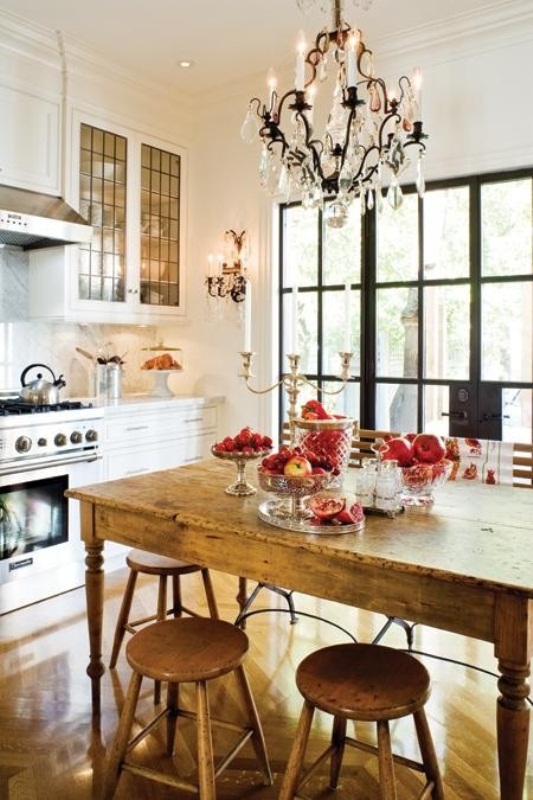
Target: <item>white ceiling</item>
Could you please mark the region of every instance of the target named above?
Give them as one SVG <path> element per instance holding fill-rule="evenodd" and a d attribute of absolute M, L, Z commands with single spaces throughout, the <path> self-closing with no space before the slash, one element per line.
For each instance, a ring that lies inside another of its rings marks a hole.
<path fill-rule="evenodd" d="M 67 43 L 86 45 L 107 59 L 185 93 L 203 92 L 243 78 L 247 74 L 266 73 L 269 66 L 286 66 L 294 56 L 298 31 L 303 30 L 309 42 L 324 26 L 330 27 L 331 14 L 324 14 L 316 4 L 306 15 L 297 8 L 296 0 L 12 0 L 0 0 L 1 8 L 53 30 L 61 31 Z M 513 0 L 408 0 L 374 0 L 369 10 L 357 7 L 357 0 L 344 0 L 344 16 L 349 23 L 362 29 L 368 46 L 372 47 L 381 39 L 419 28 L 495 7 L 511 6 Z M 177 62 L 184 58 L 193 59 L 194 67 L 188 70 L 179 69 Z"/>

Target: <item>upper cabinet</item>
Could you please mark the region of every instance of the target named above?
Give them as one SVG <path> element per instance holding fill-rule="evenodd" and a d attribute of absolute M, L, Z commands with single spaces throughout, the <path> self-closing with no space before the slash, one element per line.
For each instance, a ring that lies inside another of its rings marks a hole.
<path fill-rule="evenodd" d="M 54 195 L 59 195 L 60 177 L 59 171 L 60 157 L 60 100 L 50 99 L 30 91 L 5 85 L 0 85 L 0 118 L 4 122 L 0 127 L 0 183 L 30 190 L 43 192 Z"/>
<path fill-rule="evenodd" d="M 184 267 L 186 154 L 181 148 L 134 131 L 75 114 L 72 141 L 73 179 L 71 197 L 74 202 L 79 197 L 79 210 L 93 225 L 92 241 L 87 245 L 32 252 L 30 256 L 30 316 L 34 319 L 52 319 L 129 324 L 154 324 L 180 320 L 184 315 Z"/>

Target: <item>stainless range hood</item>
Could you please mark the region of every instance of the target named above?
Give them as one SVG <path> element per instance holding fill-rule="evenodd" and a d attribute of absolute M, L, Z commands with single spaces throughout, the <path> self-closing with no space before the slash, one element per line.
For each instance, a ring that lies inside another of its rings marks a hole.
<path fill-rule="evenodd" d="M 63 244 L 76 244 L 89 242 L 92 235 L 92 227 L 82 216 L 59 197 L 0 185 L 0 244 L 19 247 L 25 250 L 56 246 Z"/>

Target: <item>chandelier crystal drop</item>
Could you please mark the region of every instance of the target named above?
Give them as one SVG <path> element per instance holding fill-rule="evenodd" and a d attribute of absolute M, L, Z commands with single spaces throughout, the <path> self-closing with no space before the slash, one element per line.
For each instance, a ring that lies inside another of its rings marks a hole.
<path fill-rule="evenodd" d="M 273 195 L 286 202 L 297 194 L 305 208 L 322 208 L 325 201 L 332 201 L 325 220 L 333 227 L 342 227 L 347 219 L 349 205 L 357 198 L 361 204 L 361 213 L 381 204 L 383 184 L 387 186 L 387 201 L 395 210 L 404 202 L 399 180 L 410 164 L 409 151 L 413 146 L 417 149 L 416 186 L 421 196 L 425 188 L 422 166 L 426 138 L 421 117 L 421 72 L 416 69 L 412 80 L 403 74 L 394 89 L 375 73 L 373 52 L 367 48 L 361 31 L 348 25 L 342 17 L 342 0 L 296 0 L 300 8 L 307 8 L 316 1 L 333 9 L 332 31 L 325 29 L 318 33 L 313 46 L 306 54 L 302 42 L 298 44 L 294 87 L 279 96 L 275 76 L 268 71 L 269 100 L 264 104 L 257 96 L 250 100 L 241 133 L 244 142 L 251 143 L 260 138 L 262 144 L 259 165 L 260 185 Z M 332 98 L 321 139 L 315 128 L 315 95 L 324 90 L 323 83 L 331 76 L 334 84 Z"/>

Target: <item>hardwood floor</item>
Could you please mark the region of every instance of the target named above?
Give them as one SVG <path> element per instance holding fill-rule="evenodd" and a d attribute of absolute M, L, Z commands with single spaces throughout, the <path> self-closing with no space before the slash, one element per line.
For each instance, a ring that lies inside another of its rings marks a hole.
<path fill-rule="evenodd" d="M 91 727 L 90 685 L 85 673 L 88 656 L 84 592 L 81 588 L 0 618 L 0 800 L 99 800 L 106 754 L 112 741 L 130 672 L 122 651 L 115 671 L 105 673 L 102 689 L 101 729 Z M 274 787 L 263 787 L 248 745 L 218 782 L 218 798 L 275 799 L 302 703 L 294 684 L 294 669 L 306 654 L 323 645 L 349 641 L 349 631 L 362 641 L 370 641 L 385 618 L 299 594 L 294 597 L 301 618 L 291 626 L 283 599 L 263 589 L 252 610 L 270 606 L 282 609 L 284 613 L 259 613 L 249 617 L 246 629 L 251 642 L 247 668 L 265 731 L 275 782 Z M 421 655 L 433 678 L 433 691 L 427 709 L 448 800 L 498 800 L 495 736 L 496 680 L 491 674 Z M 366 800 L 379 799 L 376 758 L 350 749 L 346 755 L 341 785 L 335 794 L 328 790 L 325 777 L 317 776 L 306 790 L 309 797 Z M 497 668 L 489 645 L 420 626 L 415 632 L 415 649 L 473 664 L 494 674 Z M 192 796 L 132 775 L 122 775 L 115 800 L 168 800 Z M 126 576 L 126 569 L 107 575 L 104 629 L 104 658 L 108 659 Z M 232 621 L 236 615 L 236 579 L 217 573 L 212 573 L 222 618 Z M 402 719 L 392 726 L 393 744 L 399 753 L 418 759 L 411 721 Z M 141 577 L 133 607 L 140 617 L 156 608 L 156 581 Z M 192 726 L 185 722 L 178 743 L 180 768 L 186 773 L 194 769 L 194 742 Z M 151 767 L 167 762 L 160 746 L 162 740 L 156 732 L 139 747 L 139 758 Z M 222 679 L 211 691 L 212 712 L 231 707 L 233 699 L 231 678 Z M 398 768 L 398 800 L 414 797 L 421 778 Z M 329 717 L 317 717 L 309 757 L 316 755 L 329 734 Z M 196 573 L 184 581 L 184 600 L 189 604 L 206 603 Z M 147 719 L 153 707 L 152 685 L 145 684 L 137 717 Z M 524 800 L 533 800 L 533 726 Z M 394 625 L 382 643 L 404 648 L 405 635 Z M 372 742 L 372 730 L 359 723 L 356 733 Z"/>

